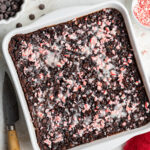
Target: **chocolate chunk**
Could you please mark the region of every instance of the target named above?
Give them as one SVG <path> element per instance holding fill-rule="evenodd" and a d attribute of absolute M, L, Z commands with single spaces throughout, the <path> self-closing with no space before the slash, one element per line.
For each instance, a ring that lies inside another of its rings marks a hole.
<path fill-rule="evenodd" d="M 35 15 L 34 14 L 30 14 L 29 17 L 30 20 L 34 20 L 35 19 Z"/>
<path fill-rule="evenodd" d="M 40 4 L 39 7 L 40 11 L 41 10 L 45 9 L 45 5 L 44 4 Z"/>
<path fill-rule="evenodd" d="M 13 10 L 15 10 L 19 7 L 18 6 L 14 4 L 12 7 Z"/>
<path fill-rule="evenodd" d="M 8 17 L 9 17 L 7 13 L 4 14 L 4 19 L 8 19 Z"/>
<path fill-rule="evenodd" d="M 2 15 L 4 14 L 0 14 L 0 20 L 2 20 L 4 16 Z"/>
<path fill-rule="evenodd" d="M 0 9 L 3 13 L 7 8 L 5 4 L 1 4 L 0 7 Z"/>
<path fill-rule="evenodd" d="M 18 28 L 22 27 L 22 24 L 21 23 L 17 23 L 16 26 L 16 28 Z"/>
<path fill-rule="evenodd" d="M 10 4 L 11 6 L 11 2 L 10 1 L 6 1 L 5 3 L 8 8 L 7 11 L 11 9 Z"/>

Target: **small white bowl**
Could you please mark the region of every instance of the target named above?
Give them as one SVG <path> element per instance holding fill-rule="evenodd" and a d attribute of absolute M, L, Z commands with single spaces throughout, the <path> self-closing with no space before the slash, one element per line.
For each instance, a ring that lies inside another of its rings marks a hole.
<path fill-rule="evenodd" d="M 135 6 L 138 2 L 138 0 L 132 0 L 131 9 L 131 13 L 134 19 L 137 23 L 138 24 L 143 28 L 148 29 L 150 29 L 150 26 L 146 26 L 139 22 L 139 21 L 136 17 L 133 11 Z"/>
<path fill-rule="evenodd" d="M 27 0 L 23 0 L 23 3 L 20 8 L 20 11 L 16 12 L 15 16 L 11 17 L 7 20 L 4 19 L 0 20 L 0 25 L 3 24 L 8 24 L 13 21 L 16 20 L 17 20 L 21 13 L 25 8 L 25 6 L 27 2 Z"/>

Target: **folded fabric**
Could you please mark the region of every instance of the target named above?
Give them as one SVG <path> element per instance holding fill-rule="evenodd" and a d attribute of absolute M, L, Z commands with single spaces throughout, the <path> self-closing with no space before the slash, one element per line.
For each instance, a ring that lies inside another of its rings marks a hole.
<path fill-rule="evenodd" d="M 150 132 L 136 136 L 132 138 L 128 141 L 126 143 L 123 148 L 123 150 L 150 150 Z"/>

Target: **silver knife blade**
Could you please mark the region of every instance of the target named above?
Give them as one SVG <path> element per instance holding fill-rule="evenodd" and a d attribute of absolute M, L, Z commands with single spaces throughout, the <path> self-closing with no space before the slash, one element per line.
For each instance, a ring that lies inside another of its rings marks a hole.
<path fill-rule="evenodd" d="M 14 125 L 16 121 L 20 120 L 19 119 L 19 116 L 18 107 L 16 94 L 10 79 L 7 73 L 5 73 L 4 81 L 3 90 L 3 107 L 4 117 L 6 125 L 11 126 L 9 125 Z"/>

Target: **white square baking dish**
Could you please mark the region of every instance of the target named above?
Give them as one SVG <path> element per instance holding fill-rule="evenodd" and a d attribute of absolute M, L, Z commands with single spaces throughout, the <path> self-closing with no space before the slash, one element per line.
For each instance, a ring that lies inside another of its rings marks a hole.
<path fill-rule="evenodd" d="M 104 8 L 115 8 L 119 11 L 120 11 L 123 16 L 128 32 L 131 44 L 135 55 L 139 70 L 141 74 L 146 90 L 148 96 L 150 99 L 150 86 L 148 82 L 148 78 L 142 62 L 141 55 L 138 50 L 138 48 L 136 44 L 135 37 L 133 31 L 133 29 L 129 15 L 126 9 L 121 3 L 114 1 L 109 1 L 107 2 L 101 3 L 96 5 L 90 6 L 75 7 L 67 8 L 60 10 L 58 10 L 49 14 L 44 16 L 34 23 L 26 27 L 14 30 L 6 35 L 6 36 L 3 41 L 2 47 L 3 51 L 3 54 L 9 69 L 12 79 L 13 82 L 21 104 L 22 109 L 24 114 L 28 129 L 32 145 L 34 150 L 38 150 L 40 149 L 37 143 L 37 141 L 34 128 L 28 108 L 24 95 L 15 67 L 8 51 L 8 46 L 11 39 L 14 35 L 19 34 L 24 34 L 35 31 L 41 28 L 48 26 L 65 22 L 73 19 L 79 17 L 98 11 Z M 74 148 L 72 149 L 75 150 L 86 150 L 88 147 L 88 150 L 102 149 L 109 149 L 121 144 L 130 138 L 136 135 L 144 133 L 150 131 L 150 123 L 148 123 L 148 124 L 142 127 L 128 131 L 127 131 L 98 140 L 91 143 L 81 145 Z"/>

